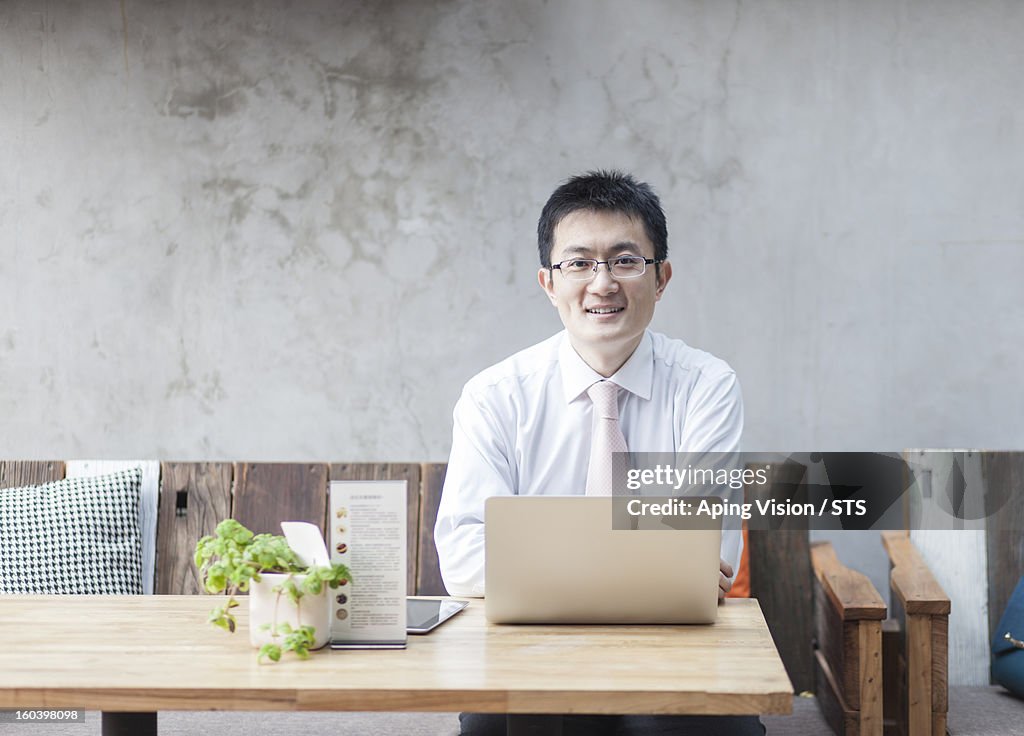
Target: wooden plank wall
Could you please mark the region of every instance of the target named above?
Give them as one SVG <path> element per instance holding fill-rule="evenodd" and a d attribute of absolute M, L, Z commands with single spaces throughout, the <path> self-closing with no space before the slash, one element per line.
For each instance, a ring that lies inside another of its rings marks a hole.
<path fill-rule="evenodd" d="M 213 533 L 218 523 L 231 515 L 231 490 L 234 472 L 233 463 L 205 463 L 163 462 L 161 466 L 161 487 L 158 517 L 155 592 L 159 594 L 196 594 L 202 592 L 193 558 L 196 543 L 202 537 Z"/>
<path fill-rule="evenodd" d="M 447 595 L 440 573 L 439 564 L 434 538 L 434 529 L 447 467 L 444 463 L 422 465 L 422 486 L 419 525 L 419 560 L 416 587 L 419 595 Z"/>
<path fill-rule="evenodd" d="M 195 544 L 203 535 L 212 534 L 220 519 L 235 518 L 255 532 L 280 534 L 280 520 L 299 520 L 317 524 L 323 533 L 328 529 L 328 480 L 405 480 L 408 485 L 408 538 L 407 589 L 409 594 L 428 594 L 417 588 L 418 554 L 423 545 L 419 536 L 420 523 L 421 465 L 416 463 L 193 463 L 164 462 L 161 467 L 162 481 L 157 538 L 156 592 L 163 594 L 191 594 L 201 592 L 193 559 Z M 437 570 L 436 555 L 433 551 L 433 570 Z M 428 542 L 432 547 L 432 527 Z M 437 472 L 434 468 L 431 477 L 436 478 Z"/>
<path fill-rule="evenodd" d="M 0 488 L 14 488 L 29 485 L 42 484 L 65 479 L 65 463 L 61 461 L 0 461 Z"/>
<path fill-rule="evenodd" d="M 281 534 L 280 522 L 284 520 L 309 522 L 318 526 L 321 533 L 325 532 L 326 505 L 329 471 L 327 463 L 262 463 L 246 462 L 236 464 L 232 516 L 255 533 Z"/>

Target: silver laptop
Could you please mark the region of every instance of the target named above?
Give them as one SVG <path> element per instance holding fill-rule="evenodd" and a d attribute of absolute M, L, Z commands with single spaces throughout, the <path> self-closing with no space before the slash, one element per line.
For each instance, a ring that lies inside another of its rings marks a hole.
<path fill-rule="evenodd" d="M 612 528 L 612 498 L 573 496 L 502 496 L 488 498 L 485 507 L 485 610 L 487 619 L 496 623 L 629 624 L 713 624 L 717 615 L 721 524 L 711 529 L 706 518 L 694 529 L 616 530 Z M 680 525 L 696 527 L 694 521 Z"/>

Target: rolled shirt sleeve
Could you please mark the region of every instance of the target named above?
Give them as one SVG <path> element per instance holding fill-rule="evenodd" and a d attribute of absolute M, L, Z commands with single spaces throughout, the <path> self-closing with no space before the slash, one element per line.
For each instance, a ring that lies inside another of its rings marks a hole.
<path fill-rule="evenodd" d="M 678 451 L 696 457 L 703 453 L 716 453 L 716 461 L 721 460 L 718 453 L 739 453 L 744 421 L 742 393 L 736 374 L 731 369 L 721 374 L 698 382 L 686 403 L 687 409 Z M 738 573 L 743 549 L 742 522 L 740 518 L 731 515 L 724 518 L 722 534 L 721 558 L 731 566 L 734 574 Z M 744 502 L 743 489 L 729 491 L 725 500 L 740 503 Z"/>

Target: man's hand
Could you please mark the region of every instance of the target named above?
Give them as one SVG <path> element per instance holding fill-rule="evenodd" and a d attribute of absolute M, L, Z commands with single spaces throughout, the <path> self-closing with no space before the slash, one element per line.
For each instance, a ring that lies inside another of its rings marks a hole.
<path fill-rule="evenodd" d="M 718 596 L 720 602 L 723 601 L 726 595 L 732 589 L 732 583 L 731 578 L 734 572 L 731 566 L 723 560 L 720 560 L 720 574 Z"/>

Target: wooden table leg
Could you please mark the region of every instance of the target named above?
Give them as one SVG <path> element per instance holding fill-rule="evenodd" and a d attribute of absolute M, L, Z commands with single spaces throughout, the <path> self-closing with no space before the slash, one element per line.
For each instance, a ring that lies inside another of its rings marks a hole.
<path fill-rule="evenodd" d="M 507 714 L 507 736 L 562 736 L 563 730 L 563 715 L 539 715 Z"/>
<path fill-rule="evenodd" d="M 157 736 L 157 712 L 102 712 L 102 736 Z"/>

